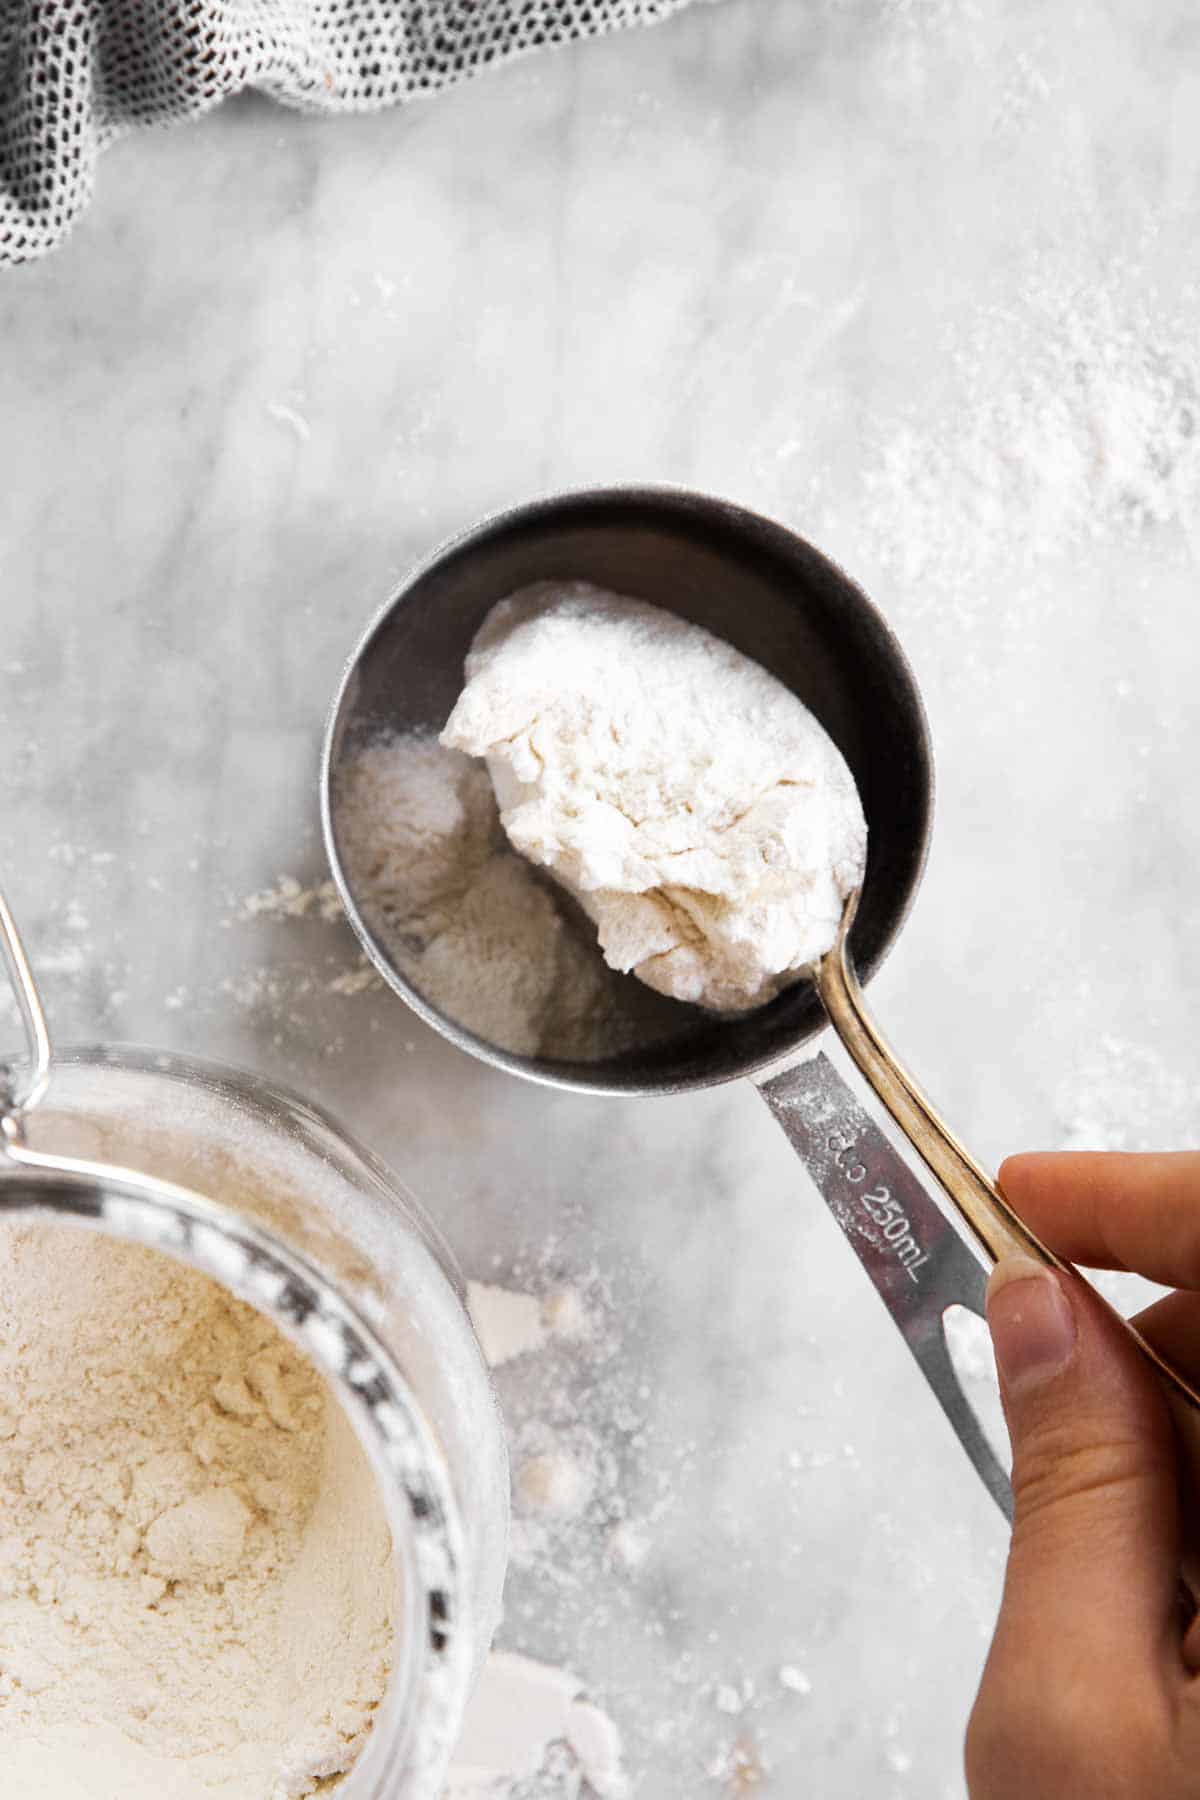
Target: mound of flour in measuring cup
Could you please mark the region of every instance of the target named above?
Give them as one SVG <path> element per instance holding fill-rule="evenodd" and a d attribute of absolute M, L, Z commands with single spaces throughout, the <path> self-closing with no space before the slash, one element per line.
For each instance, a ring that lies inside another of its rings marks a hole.
<path fill-rule="evenodd" d="M 507 835 L 516 851 L 546 869 L 576 897 L 595 923 L 606 962 L 672 997 L 725 1013 L 758 1007 L 796 979 L 833 944 L 846 898 L 863 879 L 867 829 L 855 784 L 840 753 L 801 700 L 766 670 L 708 632 L 662 609 L 582 583 L 540 582 L 504 599 L 489 613 L 466 660 L 466 684 L 442 734 L 442 743 L 486 760 Z"/>
<path fill-rule="evenodd" d="M 499 1047 L 516 1054 L 591 1059 L 618 1052 L 633 1035 L 615 976 L 604 967 L 584 933 L 565 918 L 550 890 L 506 844 L 488 776 L 481 765 L 422 734 L 386 734 L 362 746 L 348 759 L 338 779 L 339 835 L 347 873 L 369 923 L 396 966 L 438 1010 Z"/>

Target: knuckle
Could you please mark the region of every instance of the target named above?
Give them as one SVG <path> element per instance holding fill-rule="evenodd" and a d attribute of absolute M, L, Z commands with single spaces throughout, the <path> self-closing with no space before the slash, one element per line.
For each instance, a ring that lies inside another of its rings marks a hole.
<path fill-rule="evenodd" d="M 1143 1439 L 1119 1435 L 1081 1442 L 1071 1420 L 1065 1420 L 1042 1430 L 1034 1441 L 1017 1447 L 1014 1453 L 1013 1486 L 1017 1520 L 1027 1530 L 1050 1511 L 1069 1505 L 1092 1513 L 1110 1508 L 1115 1496 L 1161 1480 L 1163 1467 Z"/>

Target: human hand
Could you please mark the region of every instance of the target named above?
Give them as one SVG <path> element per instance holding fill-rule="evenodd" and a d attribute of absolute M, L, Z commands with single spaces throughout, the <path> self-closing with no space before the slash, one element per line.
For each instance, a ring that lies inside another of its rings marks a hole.
<path fill-rule="evenodd" d="M 1179 1453 L 1160 1379 L 1083 1282 L 1016 1257 L 998 1264 L 989 1287 L 988 1312 L 1013 1450 L 1014 1526 L 1000 1617 L 967 1734 L 966 1767 L 973 1800 L 1200 1800 L 1200 1619 L 1193 1625 L 1181 1600 L 1180 1569 L 1184 1552 Z M 1087 1266 L 1134 1270 L 1179 1290 L 1140 1314 L 1138 1329 L 1183 1371 L 1200 1373 L 1200 1153 L 1142 1156 L 1062 1153 L 1011 1158 L 1000 1171 L 1000 1186 L 1023 1221 L 1060 1255 Z"/>

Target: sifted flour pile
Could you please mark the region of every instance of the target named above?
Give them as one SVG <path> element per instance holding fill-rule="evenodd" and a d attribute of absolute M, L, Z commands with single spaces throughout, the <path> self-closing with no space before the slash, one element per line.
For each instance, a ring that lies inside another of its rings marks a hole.
<path fill-rule="evenodd" d="M 40 1800 L 300 1800 L 352 1766 L 385 1690 L 392 1649 L 392 1562 L 386 1518 L 366 1458 L 316 1370 L 266 1320 L 205 1277 L 147 1249 L 56 1227 L 0 1224 L 0 1707 L 5 1793 Z"/>
<path fill-rule="evenodd" d="M 388 736 L 361 748 L 342 769 L 338 789 L 339 840 L 346 872 L 368 922 L 406 978 L 440 1011 L 485 1039 L 515 1054 L 590 1059 L 619 1051 L 632 1037 L 632 1020 L 623 987 L 567 918 L 532 869 L 506 846 L 488 774 L 481 765 L 424 735 Z"/>
<path fill-rule="evenodd" d="M 466 684 L 442 735 L 442 743 L 487 761 L 506 833 L 520 854 L 553 873 L 594 920 L 606 961 L 668 996 L 719 1011 L 744 1011 L 768 1001 L 833 944 L 846 899 L 866 868 L 866 827 L 853 779 L 836 746 L 796 696 L 765 669 L 710 633 L 665 610 L 582 583 L 546 581 L 525 588 L 491 609 L 466 660 Z"/>

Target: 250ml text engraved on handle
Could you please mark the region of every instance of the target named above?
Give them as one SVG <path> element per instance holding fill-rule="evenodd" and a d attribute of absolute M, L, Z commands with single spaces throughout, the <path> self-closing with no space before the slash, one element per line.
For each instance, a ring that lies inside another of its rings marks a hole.
<path fill-rule="evenodd" d="M 913 1233 L 910 1222 L 901 1209 L 901 1202 L 893 1197 L 886 1184 L 878 1183 L 870 1188 L 864 1186 L 857 1196 L 859 1206 L 878 1229 L 874 1235 L 893 1255 L 914 1285 L 919 1285 L 919 1271 L 928 1260 L 928 1253 L 922 1251 Z M 857 1187 L 869 1180 L 868 1168 L 858 1155 L 853 1140 L 834 1134 L 827 1139 L 827 1146 L 832 1153 L 834 1162 L 850 1185 Z"/>

